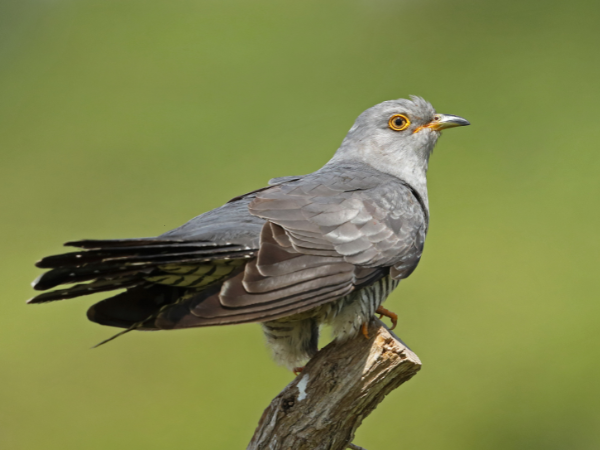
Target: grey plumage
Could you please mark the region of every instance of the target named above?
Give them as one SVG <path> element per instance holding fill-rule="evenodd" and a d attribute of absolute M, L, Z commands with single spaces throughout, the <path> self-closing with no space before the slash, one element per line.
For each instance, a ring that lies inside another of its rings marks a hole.
<path fill-rule="evenodd" d="M 38 262 L 38 267 L 51 269 L 34 282 L 35 289 L 44 290 L 65 284 L 84 283 L 38 295 L 30 303 L 40 303 L 98 292 L 125 288 L 124 292 L 93 305 L 88 312 L 89 319 L 101 324 L 133 329 L 173 329 L 260 321 L 276 360 L 290 367 L 297 366 L 316 352 L 320 325 L 331 324 L 336 337 L 341 340 L 354 335 L 363 323 L 368 322 L 391 291 L 416 268 L 422 254 L 429 218 L 426 176 L 429 156 L 443 128 L 469 124 L 464 119 L 436 114 L 432 106 L 420 97 L 380 103 L 360 115 L 332 159 L 321 169 L 309 175 L 273 178 L 265 188 L 237 197 L 221 207 L 198 216 L 180 227 L 155 238 L 115 240 L 86 240 L 67 243 L 84 250 L 45 258 Z"/>

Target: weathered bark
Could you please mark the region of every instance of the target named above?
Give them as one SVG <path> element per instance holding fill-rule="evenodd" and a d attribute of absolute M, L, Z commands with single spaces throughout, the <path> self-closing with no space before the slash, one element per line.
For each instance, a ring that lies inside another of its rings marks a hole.
<path fill-rule="evenodd" d="M 361 335 L 343 344 L 333 342 L 324 348 L 308 363 L 303 372 L 278 395 L 264 412 L 247 450 L 343 450 L 351 444 L 355 432 L 364 418 L 368 416 L 388 393 L 410 379 L 422 367 L 419 358 L 377 318 L 369 328 L 370 340 Z"/>

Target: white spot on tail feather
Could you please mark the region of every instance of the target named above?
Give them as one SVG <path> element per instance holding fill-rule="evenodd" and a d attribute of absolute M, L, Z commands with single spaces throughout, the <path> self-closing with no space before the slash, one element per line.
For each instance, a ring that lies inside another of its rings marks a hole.
<path fill-rule="evenodd" d="M 299 389 L 298 401 L 301 401 L 307 397 L 306 389 L 309 379 L 309 375 L 307 375 L 309 374 L 303 375 L 297 385 L 298 391 Z"/>
<path fill-rule="evenodd" d="M 38 276 L 31 284 L 31 285 L 34 289 L 35 287 L 40 280 L 42 276 L 42 275 Z"/>

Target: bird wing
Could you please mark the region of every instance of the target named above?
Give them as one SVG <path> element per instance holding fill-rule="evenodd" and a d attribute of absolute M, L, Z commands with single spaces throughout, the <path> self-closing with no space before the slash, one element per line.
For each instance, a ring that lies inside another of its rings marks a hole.
<path fill-rule="evenodd" d="M 421 256 L 427 224 L 426 211 L 418 196 L 409 186 L 397 179 L 373 170 L 361 170 L 351 167 L 343 171 L 319 172 L 256 192 L 248 207 L 251 214 L 267 221 L 263 226 L 257 256 L 246 264 L 243 271 L 226 280 L 217 291 L 200 293 L 161 313 L 156 323 L 159 328 L 173 328 L 272 320 L 301 313 L 341 297 L 390 273 L 396 278 L 406 277 L 413 271 Z"/>
<path fill-rule="evenodd" d="M 396 178 L 371 169 L 349 167 L 344 170 L 334 170 L 319 172 L 298 181 L 279 185 L 258 193 L 248 206 L 251 213 L 283 228 L 294 249 L 303 254 L 342 258 L 344 262 L 361 267 L 372 267 L 392 266 L 396 268 L 396 278 L 416 264 L 422 252 L 428 222 L 427 211 L 420 196 L 407 184 Z"/>
<path fill-rule="evenodd" d="M 86 240 L 70 243 L 85 250 L 44 258 L 37 266 L 52 269 L 37 280 L 36 289 L 44 290 L 63 284 L 90 282 L 36 296 L 31 302 L 38 303 L 116 289 L 127 288 L 125 292 L 93 305 L 88 312 L 88 318 L 98 323 L 135 329 L 169 329 L 272 320 L 303 312 L 341 297 L 390 273 L 397 278 L 405 277 L 414 269 L 420 257 L 427 224 L 426 212 L 417 194 L 408 186 L 395 178 L 365 167 L 349 167 L 321 171 L 302 177 L 289 177 L 274 185 L 237 198 L 222 207 L 199 216 L 180 227 L 155 238 L 101 241 Z"/>

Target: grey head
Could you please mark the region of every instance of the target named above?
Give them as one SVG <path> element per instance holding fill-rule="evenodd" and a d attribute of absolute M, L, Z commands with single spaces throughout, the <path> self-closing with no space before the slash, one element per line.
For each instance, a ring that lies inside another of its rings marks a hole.
<path fill-rule="evenodd" d="M 386 101 L 367 109 L 358 117 L 332 159 L 325 166 L 347 162 L 359 162 L 367 164 L 379 171 L 393 175 L 406 182 L 419 192 L 426 205 L 428 205 L 426 178 L 429 158 L 442 130 L 453 127 L 469 125 L 469 121 L 457 116 L 437 113 L 430 103 L 419 97 L 411 96 L 410 99 L 402 99 Z"/>

